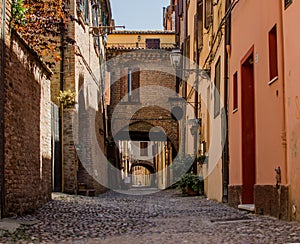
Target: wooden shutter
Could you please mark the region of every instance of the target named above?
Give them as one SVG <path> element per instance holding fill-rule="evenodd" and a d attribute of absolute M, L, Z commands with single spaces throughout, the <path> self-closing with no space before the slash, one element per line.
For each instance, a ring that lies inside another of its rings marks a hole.
<path fill-rule="evenodd" d="M 131 101 L 134 102 L 139 102 L 139 96 L 140 98 L 139 90 L 135 90 L 138 89 L 140 86 L 140 72 L 141 71 L 137 70 L 132 73 L 132 89 L 133 93 L 132 91 Z"/>
<path fill-rule="evenodd" d="M 198 2 L 197 9 L 198 25 L 197 23 L 198 33 L 198 50 L 202 50 L 203 44 L 203 0 L 199 1 Z"/>
<path fill-rule="evenodd" d="M 194 40 L 193 55 L 194 53 L 193 59 L 195 63 L 198 63 L 198 17 L 197 12 L 194 16 Z"/>
<path fill-rule="evenodd" d="M 84 15 L 85 23 L 88 24 L 89 24 L 89 1 L 87 0 L 85 0 L 84 5 L 85 12 Z"/>
<path fill-rule="evenodd" d="M 181 17 L 182 17 L 183 13 L 183 0 L 179 0 L 178 2 L 179 8 L 178 16 Z"/>
<path fill-rule="evenodd" d="M 212 22 L 213 14 L 213 7 L 212 0 L 205 0 L 205 27 L 207 30 L 210 26 Z"/>
<path fill-rule="evenodd" d="M 180 41 L 180 24 L 179 9 L 179 4 L 177 4 L 175 10 L 175 29 L 176 39 L 176 43 L 179 43 Z"/>
<path fill-rule="evenodd" d="M 220 113 L 220 82 L 221 76 L 220 71 L 221 73 L 220 61 L 220 57 L 219 57 L 217 62 L 215 66 L 215 80 L 214 97 L 214 117 L 217 117 Z"/>

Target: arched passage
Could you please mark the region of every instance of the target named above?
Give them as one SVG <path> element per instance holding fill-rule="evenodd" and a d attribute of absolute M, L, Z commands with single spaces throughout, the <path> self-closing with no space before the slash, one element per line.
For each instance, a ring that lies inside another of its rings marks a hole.
<path fill-rule="evenodd" d="M 142 177 L 148 178 L 148 182 L 150 187 L 157 187 L 156 184 L 156 173 L 155 166 L 152 162 L 140 160 L 131 164 L 130 171 L 132 178 L 136 177 L 135 176 L 135 170 L 133 169 L 139 168 L 143 168 L 147 170 L 148 174 L 147 173 L 146 175 L 144 170 L 144 175 L 139 176 Z M 143 181 L 142 185 L 148 186 L 147 185 L 144 180 L 144 183 Z M 132 180 L 132 181 L 134 185 L 134 180 L 133 178 Z"/>

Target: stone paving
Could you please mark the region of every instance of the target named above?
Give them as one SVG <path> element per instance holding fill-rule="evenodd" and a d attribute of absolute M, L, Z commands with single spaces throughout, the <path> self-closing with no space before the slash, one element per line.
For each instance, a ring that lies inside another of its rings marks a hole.
<path fill-rule="evenodd" d="M 178 191 L 169 190 L 149 195 L 124 195 L 119 193 L 109 192 L 98 197 L 73 196 L 62 194 L 54 194 L 53 200 L 37 211 L 35 215 L 28 215 L 14 220 L 34 224 L 30 225 L 22 225 L 13 233 L 2 231 L 0 235 L 0 243 L 104 243 L 124 243 L 128 244 L 135 243 L 151 244 L 158 243 L 277 243 L 300 243 L 300 223 L 285 222 L 264 216 L 258 216 L 241 212 L 226 205 L 207 200 L 202 196 L 190 197 L 182 196 Z"/>

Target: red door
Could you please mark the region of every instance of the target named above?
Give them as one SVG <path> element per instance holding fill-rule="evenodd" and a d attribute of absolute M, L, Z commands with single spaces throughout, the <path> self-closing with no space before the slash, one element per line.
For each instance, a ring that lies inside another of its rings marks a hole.
<path fill-rule="evenodd" d="M 254 72 L 253 55 L 253 51 L 245 60 L 242 64 L 241 76 L 242 90 L 241 94 L 242 96 L 242 175 L 243 179 L 242 196 L 242 204 L 254 204 L 254 199 L 253 195 L 255 182 L 255 143 L 255 104 L 254 81 Z"/>

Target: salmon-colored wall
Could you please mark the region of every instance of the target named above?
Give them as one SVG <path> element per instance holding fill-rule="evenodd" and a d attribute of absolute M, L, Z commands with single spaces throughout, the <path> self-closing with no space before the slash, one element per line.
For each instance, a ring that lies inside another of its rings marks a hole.
<path fill-rule="evenodd" d="M 299 18 L 300 1 L 294 1 L 286 10 L 283 10 L 284 33 L 285 67 L 286 107 L 287 121 L 287 141 L 288 145 L 287 152 L 288 161 L 289 181 L 291 185 L 292 204 L 295 205 L 298 212 L 297 218 L 300 219 L 300 153 L 300 71 L 299 67 L 300 53 L 300 49 L 299 42 L 300 38 L 299 25 Z"/>
<path fill-rule="evenodd" d="M 281 47 L 278 39 L 278 69 L 279 75 L 278 80 L 269 85 L 269 60 L 268 33 L 276 23 L 277 25 L 277 38 L 280 34 L 279 9 L 278 1 L 270 0 L 253 0 L 249 1 L 241 0 L 232 13 L 232 43 L 230 59 L 230 66 L 229 119 L 230 175 L 230 185 L 242 185 L 242 132 L 241 127 L 242 123 L 241 112 L 241 62 L 249 50 L 253 47 L 254 53 L 254 74 L 255 104 L 255 122 L 256 138 L 255 142 L 256 152 L 256 184 L 263 185 L 276 185 L 275 168 L 280 165 L 282 173 L 282 183 L 286 185 L 286 173 L 284 147 L 282 144 L 283 120 L 284 116 L 283 103 L 283 91 L 282 87 L 283 81 Z M 233 112 L 233 76 L 236 71 L 238 72 L 238 110 Z"/>

